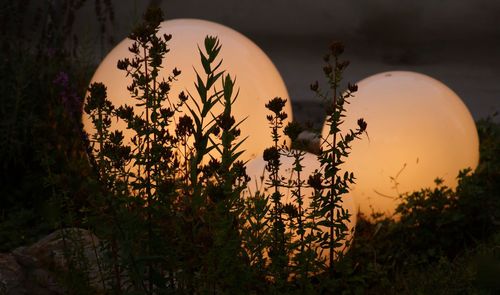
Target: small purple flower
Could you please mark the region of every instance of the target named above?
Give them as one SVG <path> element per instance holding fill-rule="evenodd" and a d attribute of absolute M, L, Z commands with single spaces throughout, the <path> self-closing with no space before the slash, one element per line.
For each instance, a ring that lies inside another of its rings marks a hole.
<path fill-rule="evenodd" d="M 69 78 L 67 73 L 63 71 L 60 71 L 56 76 L 56 77 L 53 81 L 53 83 L 64 88 L 67 88 L 69 85 Z"/>
<path fill-rule="evenodd" d="M 60 71 L 53 80 L 53 84 L 59 89 L 59 97 L 62 105 L 69 116 L 75 123 L 79 121 L 77 118 L 81 117 L 82 108 L 83 100 L 77 95 L 75 91 L 71 86 L 69 80 L 69 75 L 64 71 Z"/>
<path fill-rule="evenodd" d="M 50 58 L 54 57 L 56 53 L 56 49 L 51 47 L 47 47 L 49 48 L 46 48 L 46 53 L 45 51 L 46 56 Z"/>

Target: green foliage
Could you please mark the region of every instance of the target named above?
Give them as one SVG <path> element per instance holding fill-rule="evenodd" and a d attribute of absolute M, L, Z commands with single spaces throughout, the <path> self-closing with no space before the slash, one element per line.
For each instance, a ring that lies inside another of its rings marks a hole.
<path fill-rule="evenodd" d="M 132 81 L 128 88 L 135 102 L 133 107 L 127 105 L 116 107 L 108 100 L 105 86 L 99 83 L 91 84 L 84 109 L 95 125 L 95 132 L 91 137 L 90 161 L 98 175 L 101 191 L 92 202 L 95 209 L 92 219 L 98 235 L 104 239 L 105 272 L 111 281 L 108 285 L 116 292 L 137 292 L 151 294 L 160 292 L 203 293 L 242 293 L 242 283 L 246 291 L 288 293 L 292 290 L 291 279 L 300 284 L 300 293 L 310 293 L 316 288 L 311 282 L 311 276 L 326 269 L 318 253 L 320 248 L 332 250 L 330 269 L 333 269 L 333 255 L 341 257 L 340 245 L 345 241 L 349 213 L 341 207 L 340 195 L 346 192 L 353 174 L 341 178 L 336 175 L 341 158 L 348 155 L 349 143 L 365 130 L 366 124 L 360 119 L 360 129 L 343 134 L 319 157 L 325 168 L 324 176 L 317 174 L 319 181 L 306 182 L 308 175 L 301 176 L 303 152 L 288 149 L 281 141 L 283 133 L 295 141 L 301 129 L 294 123 L 284 126 L 287 114 L 282 111 L 286 101 L 277 97 L 265 104 L 271 113 L 268 117 L 274 144 L 263 153 L 269 175 L 265 185 L 273 190 L 270 196 L 257 194 L 244 198 L 242 193 L 249 180 L 244 165 L 237 157 L 241 156 L 238 124 L 230 112 L 238 93 L 234 91 L 234 79 L 220 69 L 222 64 L 218 57 L 221 47 L 217 38 L 207 37 L 199 51 L 203 74 L 196 72 L 196 93 L 180 93 L 176 102 L 170 94 L 171 85 L 182 72 L 176 69 L 165 80 L 158 77 L 171 35 L 157 36 L 159 25 L 162 19 L 161 11 L 151 9 L 144 15 L 144 22 L 136 27 L 129 37 L 134 41 L 129 50 L 135 57 L 120 60 L 117 65 Z M 325 73 L 335 94 L 328 117 L 337 135 L 343 111 L 343 104 L 355 89 L 353 85 L 346 96 L 337 90 L 341 73 L 347 64 L 338 62 L 339 50 L 335 45 L 332 49 L 335 71 Z M 293 157 L 297 178 L 284 182 L 279 173 L 281 156 Z M 312 209 L 305 206 L 301 187 L 316 185 Z M 112 130 L 112 122 L 117 119 L 124 121 L 133 134 L 129 141 L 122 132 Z M 282 188 L 290 188 L 298 206 L 282 203 Z M 324 232 L 321 226 L 328 227 L 329 232 Z"/>
<path fill-rule="evenodd" d="M 282 288 L 289 276 L 288 263 L 289 256 L 285 234 L 286 226 L 284 219 L 284 206 L 281 200 L 283 196 L 279 189 L 282 184 L 281 176 L 279 174 L 281 164 L 280 159 L 280 152 L 283 148 L 279 142 L 281 137 L 280 130 L 283 128 L 284 120 L 289 116 L 282 111 L 287 101 L 279 97 L 275 97 L 266 104 L 266 108 L 270 110 L 272 114 L 267 116 L 271 129 L 271 134 L 274 145 L 263 152 L 263 159 L 267 162 L 266 169 L 269 173 L 268 185 L 272 188 L 272 192 L 269 198 L 272 204 L 269 217 L 269 221 L 272 233 L 269 254 L 271 262 L 270 269 L 270 273 L 276 281 L 277 288 Z"/>
<path fill-rule="evenodd" d="M 316 218 L 324 218 L 317 224 L 328 227 L 328 232 L 322 233 L 320 241 L 322 248 L 329 250 L 329 257 L 328 261 L 330 273 L 334 273 L 334 257 L 342 255 L 342 247 L 346 239 L 348 230 L 346 225 L 352 214 L 342 207 L 342 201 L 341 196 L 349 191 L 349 185 L 354 183 L 354 174 L 347 171 L 343 175 L 339 175 L 340 165 L 344 162 L 344 158 L 348 156 L 351 142 L 359 137 L 366 129 L 367 125 L 363 119 L 358 119 L 358 128 L 354 130 L 347 130 L 343 135 L 341 131 L 345 110 L 344 106 L 357 90 L 357 86 L 349 84 L 345 92 L 341 91 L 340 86 L 342 75 L 349 63 L 339 59 L 344 50 L 342 43 L 334 42 L 330 48 L 330 52 L 324 58 L 326 64 L 323 69 L 329 85 L 331 93 L 321 93 L 317 82 L 310 87 L 326 102 L 326 126 L 328 126 L 328 133 L 327 138 L 322 138 L 322 146 L 326 147 L 321 152 L 318 158 L 324 171 L 321 185 L 317 185 L 318 193 L 315 197 L 319 207 L 314 213 Z"/>
<path fill-rule="evenodd" d="M 96 132 L 91 138 L 92 146 L 91 157 L 98 173 L 103 195 L 95 201 L 104 200 L 98 210 L 96 230 L 107 242 L 104 249 L 108 257 L 105 264 L 112 281 L 110 285 L 114 292 L 154 294 L 168 292 L 184 293 L 213 292 L 239 293 L 248 273 L 244 266 L 238 220 L 243 204 L 239 197 L 247 179 L 243 164 L 237 159 L 241 155 L 238 124 L 231 113 L 231 106 L 235 100 L 234 79 L 220 69 L 222 62 L 218 57 L 221 47 L 217 38 L 207 37 L 199 55 L 205 73 L 196 73 L 196 94 L 180 92 L 177 103 L 169 96 L 170 86 L 182 72 L 175 68 L 167 79 L 160 79 L 158 74 L 168 48 L 169 35 L 157 37 L 158 27 L 162 19 L 161 10 L 148 10 L 142 23 L 135 28 L 130 37 L 135 42 L 129 49 L 135 57 L 119 61 L 117 67 L 133 79 L 128 88 L 141 111 L 126 105 L 115 108 L 107 98 L 105 85 L 97 83 L 90 86 L 90 94 L 84 109 L 93 121 Z M 127 144 L 121 131 L 111 131 L 111 122 L 116 118 L 125 121 L 134 134 Z M 223 110 L 217 113 L 216 106 Z"/>
<path fill-rule="evenodd" d="M 351 275 L 361 280 L 368 290 L 375 294 L 382 292 L 392 294 L 426 294 L 431 290 L 443 290 L 442 294 L 494 294 L 497 286 L 493 285 L 481 276 L 488 277 L 492 272 L 477 265 L 474 257 L 490 247 L 489 255 L 493 255 L 500 245 L 497 237 L 500 230 L 498 219 L 500 215 L 499 182 L 499 152 L 500 142 L 499 131 L 500 125 L 490 119 L 477 122 L 481 146 L 480 163 L 474 172 L 466 170 L 459 173 L 459 186 L 453 191 L 438 180 L 435 188 L 425 188 L 401 197 L 401 203 L 397 209 L 398 221 L 378 218 L 370 222 L 362 217 L 358 219 L 357 233 L 353 248 L 346 257 L 356 266 L 356 271 Z M 492 258 L 487 268 L 498 267 L 499 263 L 498 258 Z M 481 282 L 486 280 L 485 287 Z"/>
<path fill-rule="evenodd" d="M 352 174 L 339 175 L 339 166 L 348 155 L 350 143 L 366 129 L 366 123 L 360 119 L 356 130 L 342 133 L 340 128 L 345 111 L 344 107 L 358 87 L 348 84 L 346 92 L 340 89 L 342 74 L 348 63 L 339 59 L 344 47 L 335 42 L 324 60 L 329 92 L 323 93 L 316 82 L 310 88 L 324 99 L 330 136 L 323 139 L 327 146 L 319 156 L 323 169 L 312 175 L 304 175 L 301 163 L 305 153 L 298 149 L 291 150 L 281 144 L 286 135 L 299 148 L 297 138 L 302 129 L 295 122 L 285 126 L 284 99 L 274 98 L 267 105 L 273 145 L 264 152 L 269 178 L 260 179 L 271 193 L 257 192 L 247 197 L 244 193 L 249 179 L 245 172 L 245 164 L 240 161 L 242 137 L 231 109 L 238 95 L 235 78 L 224 71 L 219 55 L 222 46 L 216 37 L 207 37 L 199 49 L 199 70 L 196 74 L 196 93 L 171 94 L 170 88 L 182 71 L 175 69 L 163 80 L 159 75 L 171 35 L 157 36 L 157 28 L 162 19 L 161 11 L 151 9 L 130 36 L 134 43 L 130 48 L 133 58 L 121 60 L 117 66 L 132 80 L 128 88 L 133 98 L 129 105 L 113 106 L 107 97 L 105 84 L 92 84 L 83 110 L 92 118 L 96 133 L 88 137 L 82 134 L 80 121 L 82 99 L 90 72 L 75 58 L 74 45 L 61 32 L 48 36 L 49 29 L 66 21 L 66 17 L 56 17 L 50 26 L 42 28 L 40 44 L 34 47 L 23 44 L 12 33 L 21 13 L 2 14 L 2 30 L 7 33 L 2 41 L 0 124 L 0 155 L 3 186 L 0 192 L 0 251 L 9 251 L 57 228 L 90 227 L 102 241 L 94 251 L 101 253 L 98 268 L 103 279 L 99 291 L 90 286 L 88 266 L 81 249 L 68 249 L 69 273 L 61 273 L 61 281 L 74 294 L 114 293 L 119 294 L 311 294 L 495 294 L 500 292 L 496 277 L 500 263 L 499 249 L 500 197 L 500 125 L 489 119 L 477 122 L 481 146 L 481 161 L 476 171 L 461 171 L 457 189 L 451 189 L 438 181 L 435 188 L 425 188 L 401 197 L 397 221 L 378 218 L 367 220 L 359 216 L 354 241 L 345 241 L 347 225 L 351 213 L 341 209 L 341 198 L 355 178 Z M 294 174 L 289 180 L 279 177 L 282 157 L 292 157 Z M 130 140 L 110 127 L 115 120 L 123 120 L 134 134 Z M 65 1 L 68 13 L 78 8 L 84 1 Z M 283 190 L 291 191 L 294 204 L 283 203 Z M 329 261 L 325 261 L 317 254 L 321 248 L 330 250 Z M 343 254 L 337 246 L 351 243 L 351 250 Z M 314 188 L 313 196 L 304 195 L 304 188 Z M 49 4 L 48 13 L 57 13 Z M 6 10 L 19 4 L 9 3 Z M 79 237 L 67 235 L 68 241 Z"/>
<path fill-rule="evenodd" d="M 81 57 L 74 50 L 73 40 L 68 33 L 72 27 L 71 15 L 81 6 L 74 1 L 63 1 L 64 14 L 51 2 L 30 4 L 4 1 L 0 6 L 0 29 L 2 33 L 0 48 L 1 61 L 0 66 L 0 175 L 3 184 L 0 189 L 0 225 L 4 230 L 0 231 L 0 251 L 6 251 L 25 243 L 33 242 L 40 236 L 68 223 L 60 213 L 70 211 L 76 215 L 87 206 L 86 199 L 92 192 L 87 182 L 91 180 L 92 174 L 87 161 L 80 125 L 82 96 L 91 73 L 88 67 L 79 61 Z M 82 226 L 81 218 L 77 218 L 74 225 Z M 33 19 L 32 14 L 38 15 Z M 58 29 L 64 28 L 64 32 Z"/>
<path fill-rule="evenodd" d="M 285 125 L 287 114 L 282 111 L 286 101 L 278 97 L 272 98 L 266 106 L 271 113 L 267 116 L 274 145 L 264 151 L 263 158 L 266 163 L 267 177 L 261 179 L 265 187 L 265 192 L 257 192 L 247 197 L 248 201 L 244 221 L 250 225 L 243 230 L 244 243 L 251 258 L 251 266 L 259 266 L 259 275 L 270 279 L 268 292 L 288 294 L 292 292 L 305 293 L 321 292 L 328 289 L 338 288 L 338 281 L 332 278 L 342 268 L 340 259 L 343 254 L 343 248 L 351 243 L 345 239 L 348 233 L 347 224 L 351 214 L 342 207 L 341 195 L 347 192 L 349 183 L 353 181 L 353 174 L 347 174 L 343 178 L 337 175 L 339 165 L 348 153 L 350 142 L 358 137 L 367 128 L 363 120 L 359 121 L 360 127 L 355 131 L 350 130 L 345 134 L 340 134 L 341 119 L 345 110 L 343 106 L 355 90 L 356 86 L 350 85 L 346 95 L 339 90 L 341 75 L 348 63 L 339 61 L 342 45 L 335 43 L 326 59 L 325 73 L 330 89 L 334 94 L 330 97 L 320 91 L 318 86 L 312 87 L 316 94 L 323 99 L 325 104 L 330 106 L 327 110 L 327 120 L 332 127 L 331 134 L 334 139 L 328 138 L 323 139 L 330 147 L 320 153 L 318 157 L 323 167 L 313 175 L 304 175 L 302 161 L 306 152 L 295 148 L 305 145 L 296 140 L 303 128 L 293 121 Z M 284 178 L 280 173 L 282 159 L 293 158 L 293 175 Z M 283 191 L 289 191 L 294 202 L 286 204 L 283 200 Z M 321 284 L 314 283 L 315 279 L 329 268 L 330 276 L 323 277 Z M 330 251 L 330 262 L 324 260 L 321 255 L 321 251 Z M 284 134 L 292 141 L 293 149 L 288 148 L 283 139 Z M 313 195 L 303 194 L 306 188 L 315 190 Z M 334 268 L 334 261 L 339 262 L 339 270 Z M 266 254 L 267 259 L 257 258 Z"/>

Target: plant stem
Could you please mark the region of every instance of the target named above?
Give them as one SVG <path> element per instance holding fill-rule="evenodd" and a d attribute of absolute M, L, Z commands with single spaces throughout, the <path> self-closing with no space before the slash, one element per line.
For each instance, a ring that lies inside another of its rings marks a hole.
<path fill-rule="evenodd" d="M 151 176 L 150 153 L 150 123 L 149 114 L 150 110 L 149 103 L 149 80 L 147 59 L 147 45 L 143 44 L 144 57 L 145 77 L 146 82 L 144 95 L 145 99 L 146 113 L 146 149 L 145 153 L 146 161 L 146 171 L 147 177 L 146 184 L 147 210 L 148 214 L 147 221 L 148 231 L 148 235 L 147 256 L 151 255 L 152 233 L 152 222 L 151 205 L 152 201 L 151 188 Z M 148 284 L 149 292 L 151 295 L 152 289 L 152 267 L 151 262 L 148 262 Z"/>
<path fill-rule="evenodd" d="M 333 275 L 334 265 L 333 267 L 334 261 L 334 209 L 335 209 L 333 205 L 336 197 L 335 180 L 337 173 L 337 167 L 335 153 L 336 149 L 337 133 L 338 121 L 335 117 L 332 123 L 336 125 L 334 126 L 333 139 L 333 150 L 331 156 L 331 162 L 333 167 L 334 173 L 331 177 L 330 196 L 330 203 L 331 207 L 330 212 L 330 226 L 329 265 L 330 275 Z M 337 108 L 337 93 L 338 83 L 337 77 L 338 59 L 336 55 L 334 58 L 335 63 L 334 72 L 333 95 L 333 108 L 332 112 L 333 116 L 336 116 Z"/>

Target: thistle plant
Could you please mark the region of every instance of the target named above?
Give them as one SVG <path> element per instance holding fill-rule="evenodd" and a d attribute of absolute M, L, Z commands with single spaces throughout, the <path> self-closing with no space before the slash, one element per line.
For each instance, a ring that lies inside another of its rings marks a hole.
<path fill-rule="evenodd" d="M 315 237 L 311 234 L 310 230 L 315 227 L 309 219 L 310 212 L 313 207 L 306 199 L 311 199 L 314 195 L 306 195 L 305 192 L 309 186 L 306 179 L 311 175 L 303 174 L 303 166 L 302 162 L 306 154 L 303 150 L 306 144 L 297 138 L 303 129 L 299 123 L 295 122 L 290 122 L 284 129 L 284 134 L 289 137 L 292 143 L 292 149 L 284 148 L 284 156 L 293 158 L 292 170 L 292 174 L 285 184 L 285 186 L 290 192 L 291 197 L 294 202 L 285 205 L 285 211 L 289 219 L 290 234 L 294 242 L 290 245 L 292 256 L 292 271 L 294 275 L 300 282 L 302 292 L 306 292 L 310 286 L 309 276 L 318 270 L 317 264 L 318 256 L 315 250 Z"/>
<path fill-rule="evenodd" d="M 237 97 L 234 79 L 221 69 L 222 60 L 217 59 L 221 46 L 217 38 L 208 36 L 199 52 L 204 74 L 196 73 L 196 93 L 181 92 L 175 102 L 170 95 L 171 85 L 182 72 L 175 67 L 169 76 L 162 78 L 159 73 L 169 49 L 167 45 L 171 35 L 158 36 L 158 27 L 162 19 L 161 10 L 147 10 L 143 23 L 136 27 L 130 36 L 133 42 L 129 49 L 133 56 L 119 61 L 117 65 L 132 81 L 128 88 L 135 102 L 134 106 L 125 105 L 115 108 L 107 98 L 104 84 L 93 84 L 84 111 L 91 116 L 96 132 L 91 138 L 93 146 L 90 157 L 94 159 L 107 202 L 102 217 L 113 230 L 106 235 L 107 266 L 111 275 L 111 288 L 118 293 L 133 290 L 150 295 L 169 291 L 196 293 L 202 290 L 222 290 L 236 287 L 245 273 L 238 220 L 243 204 L 239 197 L 247 180 L 243 163 L 237 159 L 241 155 L 238 124 L 232 115 L 231 108 Z M 122 131 L 110 131 L 114 117 L 124 121 L 133 135 L 126 144 Z M 220 276 L 225 276 L 224 284 L 220 283 Z"/>
<path fill-rule="evenodd" d="M 322 93 L 317 82 L 310 87 L 322 98 L 327 106 L 327 124 L 330 128 L 328 137 L 323 139 L 326 149 L 320 151 L 319 160 L 322 168 L 311 175 L 303 175 L 303 160 L 305 152 L 301 150 L 297 139 L 302 129 L 299 124 L 292 122 L 285 127 L 284 122 L 288 115 L 282 112 L 286 101 L 277 97 L 270 100 L 266 106 L 272 113 L 267 116 L 274 145 L 264 151 L 263 158 L 267 163 L 264 169 L 268 172 L 265 186 L 270 190 L 267 206 L 260 206 L 260 213 L 266 212 L 269 232 L 263 231 L 262 215 L 256 214 L 260 219 L 252 221 L 252 228 L 269 235 L 269 275 L 278 291 L 283 291 L 288 280 L 294 278 L 301 286 L 302 292 L 312 291 L 309 278 L 329 265 L 330 274 L 333 274 L 334 260 L 340 258 L 345 248 L 349 246 L 347 224 L 351 216 L 349 212 L 343 208 L 341 195 L 348 192 L 349 184 L 354 183 L 354 174 L 345 172 L 343 176 L 338 175 L 344 158 L 348 156 L 351 142 L 362 134 L 366 128 L 366 123 L 360 118 L 358 129 L 342 134 L 340 128 L 345 111 L 344 105 L 356 90 L 358 86 L 349 84 L 346 92 L 342 93 L 339 86 L 343 72 L 348 64 L 339 58 L 343 50 L 342 44 L 334 43 L 329 54 L 325 58 L 327 65 L 323 68 L 329 84 L 331 93 Z M 293 158 L 292 173 L 287 179 L 280 174 L 281 160 L 287 157 Z M 290 149 L 280 142 L 283 133 L 290 138 L 294 148 Z M 293 203 L 283 202 L 283 190 L 289 190 Z M 322 251 L 329 251 L 328 261 L 323 261 Z M 313 190 L 311 197 L 304 194 L 305 187 Z M 254 201 L 258 201 L 259 193 L 256 193 Z M 265 241 L 261 235 L 261 241 Z"/>
<path fill-rule="evenodd" d="M 293 157 L 293 167 L 292 171 L 296 176 L 295 180 L 294 178 L 288 179 L 288 183 L 286 185 L 291 191 L 292 198 L 297 204 L 296 208 L 294 207 L 287 206 L 288 215 L 296 217 L 296 233 L 299 237 L 299 252 L 302 253 L 304 252 L 305 229 L 304 225 L 305 221 L 303 217 L 306 209 L 304 202 L 303 188 L 305 184 L 304 177 L 301 173 L 303 169 L 302 161 L 306 153 L 302 150 L 298 149 L 289 149 L 285 147 L 286 156 Z M 290 122 L 284 129 L 284 134 L 289 137 L 293 145 L 298 142 L 297 139 L 303 128 L 296 122 Z"/>
<path fill-rule="evenodd" d="M 284 144 L 279 143 L 285 119 L 289 116 L 282 111 L 287 101 L 279 97 L 275 97 L 268 102 L 265 106 L 271 111 L 271 115 L 266 116 L 270 126 L 273 143 L 272 147 L 266 149 L 263 153 L 263 159 L 267 162 L 266 169 L 269 173 L 268 185 L 273 191 L 270 198 L 272 204 L 269 219 L 272 230 L 272 238 L 271 247 L 269 251 L 269 255 L 271 259 L 271 271 L 277 281 L 281 283 L 287 280 L 288 255 L 286 245 L 286 234 L 285 236 L 286 227 L 283 214 L 283 204 L 282 200 L 283 195 L 280 191 L 280 187 L 283 186 L 279 172 L 281 164 L 280 159 Z"/>
<path fill-rule="evenodd" d="M 129 90 L 132 98 L 127 105 L 114 106 L 108 98 L 105 84 L 91 84 L 84 109 L 94 124 L 95 133 L 82 139 L 79 127 L 80 99 L 88 78 L 77 79 L 86 74 L 75 72 L 76 44 L 69 42 L 73 13 L 88 0 L 64 0 L 60 10 L 54 2 L 42 7 L 51 21 L 37 20 L 40 42 L 14 20 L 23 14 L 24 5 L 13 2 L 4 6 L 0 30 L 6 34 L 1 51 L 6 53 L 0 68 L 7 73 L 0 86 L 3 91 L 2 120 L 3 197 L 0 209 L 0 248 L 6 253 L 60 227 L 67 269 L 55 275 L 64 292 L 79 294 L 260 294 L 399 293 L 412 288 L 423 293 L 436 288 L 466 293 L 498 291 L 498 285 L 480 286 L 485 268 L 473 261 L 474 274 L 452 271 L 470 268 L 467 253 L 491 238 L 483 247 L 494 249 L 498 245 L 499 191 L 499 126 L 490 120 L 477 122 L 481 141 L 481 163 L 474 173 L 464 170 L 459 174 L 459 185 L 455 191 L 438 181 L 434 189 L 425 189 L 402 196 L 402 203 L 398 208 L 399 220 L 359 220 L 357 241 L 347 257 L 342 257 L 350 213 L 342 209 L 342 197 L 356 178 L 341 170 L 352 142 L 366 130 L 366 123 L 360 119 L 355 131 L 341 129 L 346 104 L 353 96 L 357 86 L 347 85 L 347 91 L 341 91 L 341 77 L 348 64 L 340 59 L 343 48 L 338 42 L 332 45 L 324 71 L 328 81 L 328 92 L 321 91 L 317 82 L 310 87 L 326 102 L 329 136 L 322 139 L 324 148 L 319 157 L 324 167 L 306 176 L 303 161 L 305 153 L 295 144 L 301 129 L 295 122 L 284 127 L 283 100 L 276 97 L 267 106 L 271 112 L 269 119 L 274 145 L 265 152 L 267 176 L 262 179 L 271 193 L 260 193 L 244 198 L 241 193 L 249 179 L 240 158 L 243 137 L 238 128 L 243 123 L 231 115 L 237 97 L 236 78 L 224 72 L 219 54 L 223 48 L 216 37 L 208 37 L 199 45 L 200 56 L 194 91 L 173 94 L 170 89 L 181 73 L 176 68 L 163 78 L 160 73 L 168 60 L 169 35 L 157 36 L 162 13 L 152 10 L 130 36 L 132 58 L 121 60 L 117 65 L 130 80 Z M 87 242 L 81 240 L 82 230 L 73 228 L 88 227 L 100 238 L 91 241 L 97 262 L 87 256 Z M 95 0 L 101 25 L 109 17 L 111 1 Z M 445 278 L 463 275 L 465 279 L 448 281 L 421 273 L 422 268 L 437 270 Z M 282 173 L 284 161 L 293 162 L 290 179 Z M 114 130 L 113 123 L 118 120 L 125 122 L 129 130 Z M 291 138 L 293 150 L 282 145 L 283 134 Z M 87 156 L 81 145 L 89 140 Z M 0 289 L 9 292 L 7 285 L 0 282 Z M 290 203 L 283 197 L 286 191 L 292 199 Z M 321 251 L 329 252 L 328 260 L 323 258 Z M 497 261 L 486 256 L 492 266 Z"/>
<path fill-rule="evenodd" d="M 320 90 L 318 81 L 311 85 L 311 89 L 323 100 L 326 106 L 326 125 L 328 129 L 327 137 L 321 139 L 323 148 L 318 158 L 324 173 L 320 181 L 311 180 L 319 194 L 315 198 L 320 208 L 314 213 L 322 220 L 317 224 L 328 228 L 328 232 L 322 232 L 320 238 L 321 248 L 330 250 L 328 261 L 330 274 L 333 276 L 335 255 L 342 256 L 342 250 L 337 250 L 343 245 L 347 236 L 347 224 L 352 214 L 342 207 L 342 200 L 341 196 L 349 191 L 349 185 L 354 183 L 355 178 L 352 172 L 345 171 L 343 175 L 340 175 L 341 165 L 349 154 L 351 142 L 359 137 L 366 130 L 367 124 L 363 119 L 357 120 L 358 126 L 357 130 L 349 130 L 342 132 L 341 127 L 345 113 L 345 105 L 357 90 L 357 85 L 349 83 L 346 91 L 341 91 L 340 86 L 342 75 L 349 63 L 340 59 L 345 47 L 338 42 L 334 42 L 330 47 L 330 52 L 323 58 L 326 63 L 323 70 L 331 92 L 325 94 Z"/>
<path fill-rule="evenodd" d="M 172 176 L 178 164 L 173 158 L 173 144 L 175 140 L 168 131 L 173 116 L 184 100 L 173 107 L 165 107 L 171 83 L 181 72 L 175 68 L 167 80 L 158 78 L 164 55 L 168 52 L 167 43 L 170 39 L 169 35 L 157 36 L 158 26 L 162 20 L 161 11 L 151 9 L 145 16 L 145 22 L 135 28 L 129 37 L 134 41 L 129 51 L 135 56 L 131 59 L 120 60 L 116 66 L 132 78 L 132 83 L 127 87 L 135 101 L 135 106 L 144 111 L 135 115 L 134 107 L 126 105 L 115 108 L 107 98 L 104 84 L 93 84 L 90 88 L 90 96 L 85 106 L 85 112 L 92 117 L 96 132 L 92 137 L 94 147 L 91 157 L 96 159 L 101 182 L 104 186 L 104 195 L 108 200 L 103 216 L 109 216 L 110 227 L 115 229 L 108 234 L 111 245 L 109 251 L 111 259 L 109 264 L 114 271 L 113 289 L 120 293 L 127 285 L 149 294 L 166 283 L 161 280 L 154 280 L 172 271 L 161 266 L 164 261 L 171 261 L 172 257 L 162 255 L 173 249 L 172 243 L 157 236 L 174 232 L 170 225 L 174 223 L 170 214 L 176 198 L 175 191 L 175 180 Z M 125 143 L 123 133 L 119 131 L 110 131 L 111 119 L 116 117 L 124 121 L 135 134 L 130 139 L 130 146 Z M 128 282 L 123 282 L 123 272 L 128 272 Z"/>
<path fill-rule="evenodd" d="M 133 56 L 119 61 L 117 65 L 132 80 L 128 88 L 135 105 L 113 106 L 107 98 L 105 85 L 91 84 L 90 94 L 84 109 L 91 116 L 96 132 L 91 138 L 92 148 L 89 157 L 94 164 L 102 188 L 99 218 L 106 226 L 102 231 L 104 251 L 103 272 L 108 281 L 103 281 L 103 289 L 110 288 L 118 293 L 134 291 L 149 294 L 171 291 L 187 293 L 231 291 L 238 294 L 242 283 L 271 278 L 276 292 L 286 292 L 289 278 L 300 278 L 303 292 L 311 290 L 310 274 L 318 270 L 317 244 L 330 250 L 330 257 L 346 236 L 344 223 L 350 214 L 342 209 L 340 195 L 347 191 L 347 183 L 354 181 L 352 174 L 341 178 L 336 175 L 342 157 L 347 155 L 350 142 L 365 130 L 360 120 L 360 129 L 337 137 L 345 100 L 355 89 L 350 85 L 348 95 L 339 94 L 337 90 L 344 64 L 339 65 L 337 46 L 332 49 L 333 66 L 324 68 L 335 94 L 328 119 L 334 139 L 331 149 L 326 149 L 320 157 L 325 173 L 311 176 L 306 184 L 316 190 L 308 209 L 303 191 L 308 177 L 302 174 L 304 151 L 286 148 L 283 134 L 296 141 L 301 129 L 295 122 L 284 126 L 287 115 L 283 110 L 286 100 L 277 97 L 265 104 L 271 113 L 268 117 L 273 143 L 263 154 L 268 174 L 266 184 L 272 191 L 268 201 L 261 195 L 245 200 L 241 196 L 249 179 L 239 158 L 242 153 L 239 124 L 232 114 L 232 106 L 238 96 L 233 77 L 221 70 L 222 61 L 218 57 L 222 47 L 217 38 L 208 36 L 199 50 L 202 73 L 196 70 L 195 93 L 182 91 L 174 101 L 170 93 L 171 85 L 181 73 L 176 67 L 164 79 L 159 74 L 167 53 L 170 35 L 158 36 L 158 27 L 162 19 L 160 10 L 148 10 L 144 23 L 135 28 L 130 37 L 133 42 L 129 49 Z M 295 178 L 287 181 L 280 175 L 281 157 L 293 157 Z M 124 121 L 133 134 L 128 140 L 121 131 L 111 130 L 114 118 Z M 289 189 L 296 204 L 283 203 L 283 189 Z M 267 251 L 270 263 L 261 256 Z M 326 226 L 330 232 L 321 231 Z"/>

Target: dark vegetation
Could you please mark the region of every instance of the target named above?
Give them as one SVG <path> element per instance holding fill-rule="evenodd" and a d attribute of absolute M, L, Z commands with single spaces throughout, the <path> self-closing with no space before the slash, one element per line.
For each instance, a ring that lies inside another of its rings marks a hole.
<path fill-rule="evenodd" d="M 398 212 L 402 218 L 396 221 L 375 215 L 371 218 L 360 216 L 350 251 L 344 254 L 335 247 L 344 240 L 349 212 L 337 210 L 341 203 L 339 197 L 353 179 L 351 175 L 337 176 L 339 161 L 348 154 L 348 144 L 366 129 L 366 122 L 359 120 L 359 128 L 340 138 L 320 155 L 324 173 L 292 180 L 296 205 L 282 203 L 279 188 L 289 184 L 277 177 L 281 156 L 294 157 L 299 172 L 301 154 L 280 145 L 284 136 L 295 139 L 302 128 L 294 123 L 284 126 L 283 99 L 272 97 L 267 105 L 275 145 L 263 152 L 268 163 L 270 195 L 242 196 L 247 180 L 238 145 L 246 137 L 237 129 L 240 123 L 231 114 L 232 101 L 237 97 L 237 86 L 218 56 L 221 45 L 215 37 L 208 37 L 200 47 L 200 60 L 192 62 L 204 71 L 198 73 L 197 93 L 169 94 L 170 85 L 183 70 L 175 70 L 167 80 L 159 79 L 157 72 L 168 49 L 168 40 L 176 36 L 155 36 L 156 28 L 161 19 L 160 11 L 151 10 L 132 33 L 134 59 L 121 61 L 118 66 L 131 77 L 129 89 L 136 99 L 129 104 L 142 104 L 148 113 L 141 117 L 128 106 L 113 106 L 107 98 L 105 84 L 87 85 L 92 70 L 78 51 L 78 43 L 71 36 L 72 14 L 86 1 L 62 1 L 66 7 L 42 7 L 34 24 L 26 18 L 22 6 L 16 3 L 3 4 L 0 28 L 2 32 L 0 75 L 0 155 L 2 185 L 0 189 L 0 251 L 5 252 L 30 243 L 59 228 L 76 227 L 91 229 L 104 242 L 98 247 L 103 254 L 100 270 L 105 278 L 101 288 L 112 294 L 220 294 L 332 294 L 498 294 L 500 286 L 496 277 L 500 270 L 500 126 L 489 119 L 477 121 L 481 152 L 480 164 L 475 171 L 461 171 L 458 189 L 452 190 L 437 180 L 435 188 L 426 188 L 402 197 Z M 310 87 L 324 100 L 332 135 L 338 133 L 344 104 L 357 89 L 349 84 L 347 92 L 340 88 L 341 76 L 348 64 L 341 59 L 343 45 L 334 42 L 324 60 L 328 93 L 324 93 L 315 82 Z M 69 272 L 60 278 L 74 294 L 95 294 L 80 272 Z M 136 134 L 130 145 L 125 144 L 121 133 L 109 131 L 110 120 L 124 120 Z M 81 125 L 82 110 L 94 118 L 96 133 L 86 137 Z M 97 1 L 98 21 L 105 22 L 113 16 L 110 3 Z M 311 208 L 303 208 L 300 187 L 311 186 L 315 191 Z M 326 262 L 317 255 L 318 246 L 333 253 Z M 217 114 L 211 111 L 219 103 L 223 111 Z M 176 128 L 170 128 L 173 117 L 179 118 Z M 88 89 L 89 95 L 85 103 L 83 98 Z M 328 228 L 324 233 L 317 225 Z"/>

